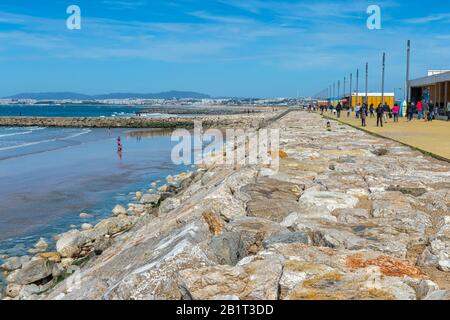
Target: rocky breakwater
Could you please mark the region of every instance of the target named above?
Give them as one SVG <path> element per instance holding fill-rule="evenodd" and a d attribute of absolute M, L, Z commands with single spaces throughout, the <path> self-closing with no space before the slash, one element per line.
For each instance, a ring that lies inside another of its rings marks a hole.
<path fill-rule="evenodd" d="M 182 190 L 193 178 L 194 172 L 185 172 L 173 177 L 167 177 L 167 183 L 156 190 L 150 188 L 148 193 L 136 192 L 135 198 L 136 202 L 128 204 L 128 209 L 119 204 L 114 207 L 111 213 L 111 217 L 100 221 L 94 226 L 87 223 L 82 224 L 80 230 L 74 229 L 54 237 L 56 250 L 51 252 L 46 251 L 51 247 L 44 239 L 39 240 L 29 252 L 35 256 L 9 257 L 1 257 L 5 261 L 0 267 L 7 283 L 6 289 L 4 293 L 5 299 L 38 299 L 45 292 L 72 274 L 76 274 L 86 262 L 100 255 L 113 244 L 121 239 L 122 235 L 133 228 L 138 222 L 143 223 L 146 219 L 153 218 L 175 207 L 177 203 L 173 196 Z M 89 214 L 81 213 L 80 218 L 88 218 Z"/>
<path fill-rule="evenodd" d="M 450 164 L 436 160 L 392 141 L 379 138 L 335 122 L 327 130 L 327 121 L 317 115 L 299 111 L 290 113 L 268 126 L 280 129 L 281 157 L 279 171 L 259 165 L 229 167 L 214 164 L 199 168 L 181 183 L 180 189 L 169 197 L 139 194 L 140 202 L 130 206 L 134 212 L 132 229 L 117 236 L 101 232 L 114 240 L 100 252 L 83 263 L 79 272 L 59 282 L 52 288 L 34 297 L 45 299 L 402 299 L 450 299 L 450 285 L 448 264 L 450 257 L 449 215 L 450 201 Z M 45 266 L 41 257 L 31 259 L 41 266 L 41 277 L 49 273 L 50 262 Z M 91 251 L 76 241 L 72 251 L 78 255 Z M 117 207 L 114 213 L 120 215 L 116 219 L 129 219 L 129 210 Z M 69 254 L 59 247 L 58 255 L 65 256 Z M 27 281 L 36 281 L 36 277 L 31 277 Z"/>
<path fill-rule="evenodd" d="M 257 127 L 259 123 L 267 120 L 285 111 L 278 111 L 274 112 L 270 111 L 239 115 L 233 114 L 228 115 L 190 116 L 179 117 L 175 116 L 153 117 L 104 117 L 100 118 L 96 117 L 0 117 L 0 126 L 29 126 L 52 127 L 83 127 L 96 128 L 101 127 L 112 128 L 116 127 L 125 128 L 192 128 L 194 125 L 194 121 L 202 121 L 203 127 Z"/>

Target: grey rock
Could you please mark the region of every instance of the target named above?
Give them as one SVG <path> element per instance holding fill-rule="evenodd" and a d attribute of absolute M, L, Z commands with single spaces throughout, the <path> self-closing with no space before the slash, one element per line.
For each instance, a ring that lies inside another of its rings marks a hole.
<path fill-rule="evenodd" d="M 439 291 L 435 291 L 426 296 L 424 300 L 450 300 L 450 290 L 437 290 Z"/>
<path fill-rule="evenodd" d="M 442 271 L 446 272 L 450 272 L 450 260 L 443 260 L 438 262 L 439 268 Z"/>
<path fill-rule="evenodd" d="M 411 195 L 415 197 L 419 197 L 423 195 L 427 192 L 427 189 L 425 188 L 416 187 L 396 186 L 390 186 L 385 190 L 390 191 L 398 191 L 404 194 Z"/>
<path fill-rule="evenodd" d="M 95 241 L 93 249 L 95 254 L 98 255 L 102 254 L 107 248 L 111 246 L 112 241 L 111 238 L 107 237 L 103 237 L 99 238 Z"/>
<path fill-rule="evenodd" d="M 388 154 L 388 150 L 384 148 L 380 148 L 372 150 L 371 151 L 372 153 L 377 156 L 384 156 Z"/>
<path fill-rule="evenodd" d="M 83 223 L 81 226 L 81 229 L 84 230 L 84 231 L 93 229 L 93 226 L 92 225 L 87 223 Z"/>
<path fill-rule="evenodd" d="M 419 299 L 423 299 L 432 293 L 439 290 L 439 286 L 435 283 L 433 281 L 424 279 L 425 280 L 421 280 L 416 289 L 417 297 Z"/>
<path fill-rule="evenodd" d="M 61 235 L 61 238 L 57 241 L 56 245 L 56 249 L 58 253 L 60 253 L 62 257 L 72 258 L 78 256 L 81 251 L 81 246 L 85 243 L 86 239 L 83 236 L 80 231 L 76 230 L 72 230 Z"/>
<path fill-rule="evenodd" d="M 113 216 L 118 216 L 124 214 L 122 215 L 127 215 L 127 209 L 120 205 L 116 205 L 113 209 L 112 212 Z"/>
<path fill-rule="evenodd" d="M 34 284 L 29 284 L 31 285 L 26 285 L 22 287 L 22 289 L 19 294 L 19 299 L 24 300 L 37 300 L 38 298 L 37 294 L 41 292 L 42 291 L 38 285 Z"/>
<path fill-rule="evenodd" d="M 437 267 L 439 262 L 439 258 L 430 252 L 430 249 L 427 247 L 419 257 L 417 262 L 418 266 L 425 267 Z"/>
<path fill-rule="evenodd" d="M 37 281 L 44 279 L 51 275 L 52 273 L 54 262 L 43 258 L 34 258 L 23 266 L 18 272 L 15 277 L 15 283 L 23 285 L 30 284 Z"/>
<path fill-rule="evenodd" d="M 153 194 L 144 194 L 141 199 L 140 202 L 141 204 L 145 204 L 154 205 L 158 204 L 161 198 L 161 196 L 159 193 L 155 193 Z"/>
<path fill-rule="evenodd" d="M 225 264 L 233 266 L 237 264 L 237 263 L 243 256 L 244 249 L 240 234 L 236 232 L 226 232 L 214 237 L 213 237 L 209 245 L 209 249 L 210 248 L 217 258 L 220 264 Z"/>
<path fill-rule="evenodd" d="M 168 198 L 161 202 L 159 209 L 161 214 L 167 213 L 177 208 L 180 204 L 180 200 L 172 197 L 173 198 Z"/>
<path fill-rule="evenodd" d="M 87 213 L 80 213 L 79 217 L 82 219 L 88 219 L 92 217 L 93 216 Z"/>
<path fill-rule="evenodd" d="M 6 271 L 13 271 L 18 269 L 21 268 L 22 264 L 22 263 L 19 257 L 10 257 L 1 265 L 1 269 L 5 270 Z"/>
<path fill-rule="evenodd" d="M 133 223 L 133 217 L 129 217 L 121 218 L 117 217 L 113 217 L 104 220 L 100 222 L 95 226 L 94 230 L 97 230 L 103 233 L 110 235 L 114 235 L 121 232 L 125 231 L 132 227 Z"/>
<path fill-rule="evenodd" d="M 61 276 L 64 272 L 65 270 L 62 264 L 57 263 L 55 264 L 54 265 L 52 271 L 52 276 L 53 278 L 57 278 Z"/>
<path fill-rule="evenodd" d="M 12 298 L 16 298 L 19 294 L 22 289 L 23 286 L 18 284 L 12 283 L 11 283 L 7 285 L 5 292 L 6 296 Z"/>
<path fill-rule="evenodd" d="M 270 245 L 278 243 L 282 243 L 286 244 L 293 243 L 299 243 L 308 244 L 310 241 L 308 234 L 304 232 L 293 232 L 288 234 L 276 235 L 272 236 L 267 239 L 263 241 L 263 247 L 267 249 Z"/>
<path fill-rule="evenodd" d="M 49 246 L 47 242 L 46 242 L 44 238 L 40 238 L 40 240 L 33 246 L 37 249 L 41 251 L 45 251 L 48 247 Z"/>

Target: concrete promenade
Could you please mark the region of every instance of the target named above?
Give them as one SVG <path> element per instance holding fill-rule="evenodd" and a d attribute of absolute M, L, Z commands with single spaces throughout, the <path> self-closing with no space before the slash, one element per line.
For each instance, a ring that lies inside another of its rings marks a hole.
<path fill-rule="evenodd" d="M 367 117 L 367 126 L 363 128 L 361 125 L 361 119 L 356 118 L 354 112 L 347 118 L 347 111 L 343 111 L 339 119 L 330 112 L 325 112 L 324 116 L 336 119 L 342 122 L 378 135 L 392 139 L 436 156 L 450 160 L 450 122 L 437 120 L 430 122 L 415 119 L 409 123 L 406 118 L 399 118 L 399 123 L 394 123 L 394 119 L 388 119 L 387 123 L 382 127 L 376 127 L 376 118 Z"/>

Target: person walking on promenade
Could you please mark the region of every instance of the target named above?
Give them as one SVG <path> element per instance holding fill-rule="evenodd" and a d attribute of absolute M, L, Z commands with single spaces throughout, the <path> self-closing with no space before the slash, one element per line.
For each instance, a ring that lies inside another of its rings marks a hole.
<path fill-rule="evenodd" d="M 447 122 L 448 121 L 450 121 L 450 102 L 449 102 L 446 107 Z"/>
<path fill-rule="evenodd" d="M 414 110 L 414 108 L 412 102 L 409 102 L 407 105 L 406 111 L 407 117 L 407 119 L 409 122 L 412 121 Z"/>
<path fill-rule="evenodd" d="M 427 108 L 428 107 L 426 114 L 427 118 L 428 121 L 432 122 L 433 119 L 434 105 L 432 101 L 431 100 L 429 104 L 427 104 Z"/>
<path fill-rule="evenodd" d="M 383 120 L 384 108 L 382 104 L 380 103 L 377 108 L 376 110 L 377 118 L 377 127 L 381 126 L 382 128 L 383 126 Z"/>
<path fill-rule="evenodd" d="M 386 102 L 383 107 L 384 115 L 384 119 L 387 124 L 388 117 L 391 113 L 391 111 L 389 106 Z"/>
<path fill-rule="evenodd" d="M 399 104 L 395 104 L 392 110 L 394 121 L 394 122 L 398 122 L 399 118 L 399 115 L 400 109 L 398 105 Z"/>
<path fill-rule="evenodd" d="M 370 113 L 370 117 L 373 118 L 375 117 L 374 112 L 374 107 L 373 103 L 372 103 L 369 108 Z"/>
<path fill-rule="evenodd" d="M 340 118 L 342 107 L 341 103 L 339 102 L 336 107 L 337 117 L 338 118 Z"/>
<path fill-rule="evenodd" d="M 429 105 L 427 101 L 425 101 L 422 103 L 423 113 L 423 118 L 425 122 L 428 121 L 429 121 Z"/>
<path fill-rule="evenodd" d="M 423 117 L 423 105 L 422 101 L 418 101 L 420 102 L 417 102 L 416 108 L 418 116 L 418 120 L 421 120 Z"/>
<path fill-rule="evenodd" d="M 362 108 L 361 109 L 361 119 L 362 127 L 366 127 L 366 119 L 368 115 L 368 111 L 367 104 L 363 104 Z"/>

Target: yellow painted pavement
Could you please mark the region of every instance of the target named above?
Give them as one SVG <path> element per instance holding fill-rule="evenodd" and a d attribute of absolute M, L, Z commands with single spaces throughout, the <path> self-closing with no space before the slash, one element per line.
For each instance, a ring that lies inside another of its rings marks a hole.
<path fill-rule="evenodd" d="M 399 123 L 394 123 L 393 119 L 388 119 L 387 123 L 382 127 L 376 127 L 376 118 L 367 117 L 367 127 L 361 127 L 361 120 L 355 117 L 355 113 L 351 113 L 350 117 L 347 117 L 347 112 L 343 111 L 339 120 L 329 112 L 325 112 L 324 116 L 341 121 L 342 122 L 400 142 L 421 150 L 438 156 L 450 160 L 450 122 L 435 120 L 431 122 L 427 122 L 423 120 L 415 119 L 409 123 L 405 118 L 399 118 Z"/>

